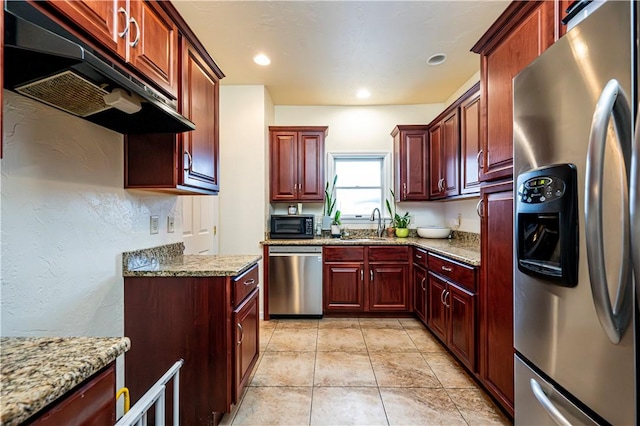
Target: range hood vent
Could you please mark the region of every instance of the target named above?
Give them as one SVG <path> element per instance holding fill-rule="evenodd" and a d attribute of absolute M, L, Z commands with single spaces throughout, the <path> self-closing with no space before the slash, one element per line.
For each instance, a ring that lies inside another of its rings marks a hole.
<path fill-rule="evenodd" d="M 177 101 L 168 97 L 138 80 L 116 64 L 108 61 L 95 51 L 26 1 L 7 1 L 3 4 L 5 9 L 4 32 L 4 87 L 117 132 L 125 134 L 158 133 L 177 133 L 194 130 L 196 125 L 176 111 Z M 104 95 L 117 93 L 140 104 L 139 112 L 124 113 L 116 101 L 113 107 L 105 103 Z"/>
<path fill-rule="evenodd" d="M 17 87 L 15 90 L 19 93 L 50 105 L 77 116 L 84 117 L 112 108 L 104 103 L 104 97 L 108 92 L 71 71 L 65 71 L 56 75 L 42 79 L 32 83 Z"/>

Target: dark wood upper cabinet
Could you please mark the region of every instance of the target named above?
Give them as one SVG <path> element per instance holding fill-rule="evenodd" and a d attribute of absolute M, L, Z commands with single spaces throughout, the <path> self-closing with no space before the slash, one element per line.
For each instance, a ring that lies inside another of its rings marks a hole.
<path fill-rule="evenodd" d="M 479 84 L 478 82 L 472 95 L 460 104 L 459 114 L 460 126 L 460 193 L 465 194 L 478 193 L 480 184 L 479 175 L 479 156 L 481 148 L 480 145 L 480 99 Z"/>
<path fill-rule="evenodd" d="M 324 201 L 324 142 L 328 132 L 328 127 L 280 126 L 270 126 L 270 199 L 274 202 L 288 202 L 295 201 L 320 202 Z"/>
<path fill-rule="evenodd" d="M 194 131 L 181 133 L 182 153 L 186 158 L 182 165 L 182 184 L 191 187 L 195 187 L 215 192 L 219 191 L 219 164 L 218 115 L 219 94 L 218 79 L 213 70 L 205 61 L 203 57 L 187 40 L 182 39 L 182 80 L 181 92 L 182 114 L 197 125 Z"/>
<path fill-rule="evenodd" d="M 472 49 L 481 56 L 481 83 L 483 96 L 481 104 L 481 116 L 482 122 L 481 147 L 482 151 L 480 173 L 481 182 L 511 177 L 513 173 L 512 149 L 513 131 L 512 79 L 555 41 L 558 27 L 556 3 L 549 1 L 537 1 L 525 2 L 513 1 Z"/>
<path fill-rule="evenodd" d="M 179 34 L 177 25 L 159 2 L 146 0 L 120 0 L 98 1 L 85 0 L 79 1 L 69 0 L 47 2 L 62 13 L 103 48 L 119 57 L 152 82 L 167 95 L 176 100 L 178 96 L 178 44 Z"/>
<path fill-rule="evenodd" d="M 429 200 L 429 179 L 428 175 L 429 171 L 428 165 L 429 155 L 428 134 L 427 136 L 428 126 L 424 125 L 399 125 L 394 128 L 391 134 L 393 138 L 394 150 L 394 173 L 395 181 L 394 190 L 397 201 L 424 201 Z"/>
<path fill-rule="evenodd" d="M 458 108 L 454 107 L 441 121 L 431 127 L 429 131 L 430 139 L 429 161 L 431 185 L 430 186 L 430 199 L 436 199 L 459 195 L 459 173 L 460 133 L 458 115 Z"/>
<path fill-rule="evenodd" d="M 194 194 L 215 195 L 219 190 L 219 134 L 218 119 L 219 89 L 218 82 L 223 76 L 213 61 L 199 45 L 196 41 L 183 37 L 181 41 L 181 59 L 182 79 L 180 87 L 180 102 L 182 114 L 195 123 L 196 127 L 194 131 L 177 134 L 145 134 L 125 135 L 125 189 L 142 189 L 179 194 Z"/>
<path fill-rule="evenodd" d="M 479 184 L 477 168 L 478 160 L 480 126 L 479 121 L 479 82 L 467 91 L 429 124 L 429 174 L 430 178 L 429 193 L 429 199 L 434 200 L 455 197 L 473 195 L 479 193 Z"/>
<path fill-rule="evenodd" d="M 4 49 L 4 31 L 0 31 L 0 106 L 4 105 L 3 104 L 3 91 L 4 83 L 3 79 L 4 73 L 3 67 Z M 3 108 L 0 108 L 0 160 L 3 156 L 3 143 L 4 139 L 3 132 Z M 4 8 L 0 8 L 0 22 L 4 22 Z"/>

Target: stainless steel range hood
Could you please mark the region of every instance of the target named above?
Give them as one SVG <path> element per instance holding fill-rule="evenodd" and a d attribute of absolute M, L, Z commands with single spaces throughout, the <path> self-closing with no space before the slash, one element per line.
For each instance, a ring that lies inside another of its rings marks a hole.
<path fill-rule="evenodd" d="M 5 1 L 4 87 L 25 95 L 120 133 L 132 134 L 149 133 L 178 133 L 195 129 L 195 125 L 176 111 L 176 101 L 168 98 L 156 90 L 139 81 L 115 64 L 108 62 L 97 53 L 25 1 Z M 105 95 L 109 102 L 118 97 L 121 101 L 114 107 L 105 102 Z"/>

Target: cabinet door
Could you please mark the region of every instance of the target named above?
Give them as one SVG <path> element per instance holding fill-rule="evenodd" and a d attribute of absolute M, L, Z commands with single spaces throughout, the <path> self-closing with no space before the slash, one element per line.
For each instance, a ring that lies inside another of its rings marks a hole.
<path fill-rule="evenodd" d="M 258 298 L 259 290 L 256 289 L 239 307 L 234 310 L 233 317 L 233 323 L 235 324 L 234 335 L 234 382 L 234 398 L 233 403 L 238 403 L 242 397 L 243 390 L 258 359 L 259 353 L 259 311 Z"/>
<path fill-rule="evenodd" d="M 51 5 L 62 12 L 93 38 L 98 41 L 101 45 L 122 58 L 126 57 L 127 46 L 126 42 L 127 34 L 120 35 L 127 27 L 127 5 L 125 0 L 61 0 L 49 2 Z"/>
<path fill-rule="evenodd" d="M 176 25 L 158 3 L 145 0 L 130 0 L 130 21 L 128 45 L 129 45 L 127 61 L 131 63 L 135 68 L 149 78 L 167 94 L 175 99 L 178 91 L 178 30 Z"/>
<path fill-rule="evenodd" d="M 458 111 L 457 108 L 443 119 L 441 135 L 442 147 L 442 161 L 441 165 L 442 189 L 445 197 L 459 195 L 459 153 L 460 147 L 458 117 Z"/>
<path fill-rule="evenodd" d="M 219 157 L 218 134 L 218 88 L 216 76 L 189 42 L 183 39 L 182 50 L 182 76 L 183 80 L 181 96 L 182 114 L 196 124 L 196 130 L 181 133 L 182 143 L 182 184 L 217 192 L 219 188 Z"/>
<path fill-rule="evenodd" d="M 90 378 L 83 384 L 46 408 L 43 414 L 33 420 L 25 422 L 32 426 L 86 425 L 99 426 L 111 426 L 115 423 L 116 409 L 115 392 L 116 380 L 115 363 L 111 363 L 108 367 Z"/>
<path fill-rule="evenodd" d="M 439 123 L 429 129 L 429 172 L 430 182 L 429 186 L 430 190 L 429 193 L 430 199 L 436 199 L 444 197 L 444 192 L 442 187 L 443 165 L 442 127 L 441 123 Z"/>
<path fill-rule="evenodd" d="M 315 201 L 322 202 L 324 199 L 324 132 L 300 132 L 298 138 L 298 160 L 297 199 L 301 201 Z"/>
<path fill-rule="evenodd" d="M 427 324 L 431 331 L 439 337 L 445 343 L 447 339 L 446 325 L 447 319 L 447 312 L 446 307 L 444 304 L 444 298 L 447 286 L 445 281 L 430 272 L 429 271 L 427 281 L 428 279 L 427 312 Z"/>
<path fill-rule="evenodd" d="M 399 133 L 398 137 L 400 138 L 399 145 L 399 178 L 399 184 L 397 195 L 400 201 L 424 201 L 428 200 L 428 146 L 427 133 L 423 130 L 404 130 Z"/>
<path fill-rule="evenodd" d="M 478 166 L 479 162 L 480 142 L 480 90 L 460 105 L 460 141 L 461 155 L 460 194 L 466 194 L 475 193 L 479 192 L 479 171 Z"/>
<path fill-rule="evenodd" d="M 363 292 L 364 280 L 364 263 L 357 263 L 337 262 L 335 263 L 325 263 L 323 269 L 323 302 L 325 311 L 342 311 L 357 312 L 364 310 L 364 296 Z"/>
<path fill-rule="evenodd" d="M 513 344 L 513 234 L 512 230 L 513 216 L 513 202 L 512 183 L 482 188 L 483 217 L 481 219 L 482 244 L 481 249 L 481 266 L 482 276 L 479 294 L 480 298 L 480 375 L 488 390 L 512 412 L 514 389 L 513 362 L 514 351 Z M 498 190 L 503 192 L 490 192 Z"/>
<path fill-rule="evenodd" d="M 409 299 L 408 282 L 408 265 L 404 264 L 381 264 L 369 264 L 369 305 L 368 307 L 370 311 L 408 311 L 410 303 Z"/>
<path fill-rule="evenodd" d="M 462 362 L 473 371 L 475 371 L 475 311 L 474 302 L 475 298 L 473 294 L 453 284 L 449 283 L 447 296 L 445 300 L 448 311 L 448 328 L 449 334 L 447 343 L 449 348 L 457 357 Z"/>
<path fill-rule="evenodd" d="M 426 314 L 427 292 L 427 273 L 424 268 L 413 264 L 413 278 L 414 300 L 414 310 L 419 319 L 426 324 L 427 320 Z"/>
<path fill-rule="evenodd" d="M 554 42 L 554 2 L 541 2 L 507 34 L 501 42 L 492 50 L 483 54 L 481 61 L 483 84 L 486 101 L 486 123 L 482 149 L 483 153 L 482 157 L 481 180 L 486 181 L 512 176 L 513 104 L 512 79 L 517 74 Z"/>
<path fill-rule="evenodd" d="M 270 189 L 272 201 L 291 201 L 296 200 L 297 178 L 298 167 L 297 156 L 297 147 L 298 133 L 291 131 L 284 131 L 280 132 L 272 132 L 271 136 L 270 155 L 271 159 L 270 164 Z"/>

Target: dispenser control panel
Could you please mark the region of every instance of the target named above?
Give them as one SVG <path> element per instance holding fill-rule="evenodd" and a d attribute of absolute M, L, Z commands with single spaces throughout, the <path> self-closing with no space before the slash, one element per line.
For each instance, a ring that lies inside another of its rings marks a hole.
<path fill-rule="evenodd" d="M 518 196 L 520 201 L 527 204 L 543 203 L 557 199 L 563 196 L 565 192 L 566 186 L 565 182 L 561 179 L 557 177 L 550 177 L 545 176 L 541 177 L 535 177 L 527 180 L 518 187 Z"/>

